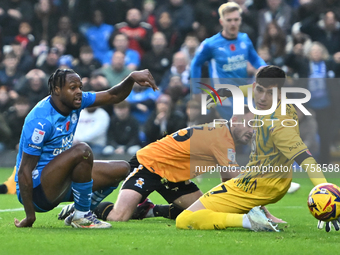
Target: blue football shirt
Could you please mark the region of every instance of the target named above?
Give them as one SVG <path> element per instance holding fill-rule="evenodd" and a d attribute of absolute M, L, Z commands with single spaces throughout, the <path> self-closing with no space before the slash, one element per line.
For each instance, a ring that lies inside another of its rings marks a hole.
<path fill-rule="evenodd" d="M 46 97 L 37 104 L 26 117 L 22 131 L 19 146 L 16 165 L 17 172 L 14 180 L 17 182 L 17 190 L 18 188 L 18 178 L 17 174 L 21 162 L 23 151 L 29 155 L 40 156 L 40 158 L 36 167 L 32 172 L 33 188 L 39 185 L 41 172 L 48 163 L 58 155 L 72 146 L 74 134 L 77 126 L 81 110 L 92 105 L 94 102 L 96 97 L 95 93 L 87 92 L 83 92 L 81 107 L 75 110 L 72 110 L 70 114 L 66 116 L 58 112 L 54 106 L 50 96 Z"/>
<path fill-rule="evenodd" d="M 239 31 L 237 38 L 230 40 L 222 36 L 221 32 L 209 38 L 208 38 L 202 42 L 191 64 L 191 78 L 201 78 L 201 66 L 207 61 L 209 61 L 209 74 L 210 78 L 247 78 L 247 64 L 248 60 L 256 69 L 267 64 L 260 58 L 255 50 L 251 41 L 246 33 L 240 33 Z M 243 83 L 234 85 L 245 85 Z"/>

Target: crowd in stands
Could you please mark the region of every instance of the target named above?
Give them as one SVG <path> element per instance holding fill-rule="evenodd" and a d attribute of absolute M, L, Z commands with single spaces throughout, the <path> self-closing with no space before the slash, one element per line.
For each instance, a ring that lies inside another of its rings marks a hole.
<path fill-rule="evenodd" d="M 150 69 L 160 90 L 156 92 L 136 85 L 125 101 L 117 105 L 100 108 L 90 108 L 82 112 L 74 142 L 87 141 L 97 155 L 133 154 L 141 147 L 181 128 L 207 121 L 209 117 L 202 119 L 199 113 L 201 105 L 190 99 L 190 63 L 201 42 L 221 30 L 217 8 L 226 1 L 216 0 L 114 0 L 0 0 L 0 149 L 16 149 L 25 116 L 39 100 L 48 95 L 47 84 L 48 77 L 58 68 L 72 68 L 82 76 L 85 91 L 99 91 L 113 86 L 121 81 L 133 70 Z M 313 123 L 303 128 L 302 133 L 314 132 L 310 135 L 305 135 L 307 144 L 321 154 L 322 162 L 327 162 L 333 142 L 339 134 L 340 118 L 340 85 L 336 78 L 340 77 L 340 2 L 335 0 L 235 0 L 242 8 L 242 25 L 240 31 L 248 34 L 259 54 L 267 64 L 282 66 L 290 78 L 287 86 L 308 87 L 312 97 L 308 104 L 314 113 L 314 120 L 303 120 Z M 254 76 L 254 69 L 249 65 L 249 80 Z M 207 68 L 203 68 L 202 75 L 207 78 Z"/>

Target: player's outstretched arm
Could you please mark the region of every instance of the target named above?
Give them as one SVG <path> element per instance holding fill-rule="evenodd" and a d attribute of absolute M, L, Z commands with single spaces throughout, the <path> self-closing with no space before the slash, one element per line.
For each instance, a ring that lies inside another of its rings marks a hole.
<path fill-rule="evenodd" d="M 24 153 L 23 152 L 22 160 L 18 172 L 18 181 L 20 190 L 20 194 L 23 202 L 26 215 L 24 219 L 20 221 L 15 218 L 14 223 L 16 227 L 32 227 L 32 226 L 36 219 L 34 206 L 33 203 L 33 189 L 32 172 L 37 164 L 39 160 L 40 156 L 34 156 Z"/>
<path fill-rule="evenodd" d="M 96 100 L 92 106 L 98 106 L 108 104 L 116 104 L 124 100 L 130 93 L 135 82 L 142 86 L 151 87 L 154 91 L 159 89 L 156 85 L 153 77 L 149 70 L 146 69 L 141 71 L 134 71 L 119 84 L 105 91 L 100 92 L 96 93 Z"/>

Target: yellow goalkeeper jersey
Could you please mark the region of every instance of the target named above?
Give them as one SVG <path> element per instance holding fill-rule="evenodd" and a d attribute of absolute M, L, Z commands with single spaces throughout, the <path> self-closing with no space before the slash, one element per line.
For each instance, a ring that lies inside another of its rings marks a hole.
<path fill-rule="evenodd" d="M 255 193 L 261 196 L 261 194 L 266 196 L 270 195 L 273 199 L 278 200 L 288 191 L 292 177 L 292 166 L 295 157 L 308 150 L 308 149 L 300 137 L 298 119 L 295 109 L 292 105 L 286 105 L 286 115 L 281 115 L 281 102 L 280 100 L 274 113 L 269 115 L 255 115 L 254 119 L 257 120 L 252 124 L 259 127 L 254 128 L 254 133 L 251 147 L 252 149 L 249 162 L 240 175 L 234 179 L 234 185 L 243 190 L 249 193 Z"/>

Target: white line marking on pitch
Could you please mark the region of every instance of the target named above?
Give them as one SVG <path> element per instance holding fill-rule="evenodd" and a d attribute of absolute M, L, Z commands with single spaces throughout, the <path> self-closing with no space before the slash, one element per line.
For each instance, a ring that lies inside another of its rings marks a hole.
<path fill-rule="evenodd" d="M 18 208 L 8 209 L 0 209 L 0 213 L 5 212 L 9 212 L 20 211 L 24 211 L 24 210 L 23 206 L 22 208 Z M 66 205 L 59 205 L 55 208 L 61 208 L 65 206 Z"/>

